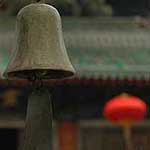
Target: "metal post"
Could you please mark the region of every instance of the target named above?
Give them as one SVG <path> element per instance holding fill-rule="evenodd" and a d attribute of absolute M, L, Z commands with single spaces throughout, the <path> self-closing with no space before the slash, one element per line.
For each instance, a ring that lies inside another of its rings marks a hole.
<path fill-rule="evenodd" d="M 25 141 L 24 150 L 52 150 L 52 105 L 50 97 L 50 95 L 47 89 L 43 88 L 39 89 L 34 89 L 34 91 L 30 94 L 28 102 L 28 106 L 26 122 Z"/>

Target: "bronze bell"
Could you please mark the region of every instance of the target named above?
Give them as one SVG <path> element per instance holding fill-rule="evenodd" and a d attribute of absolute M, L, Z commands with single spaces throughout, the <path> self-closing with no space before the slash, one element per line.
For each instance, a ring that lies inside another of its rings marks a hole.
<path fill-rule="evenodd" d="M 53 7 L 49 5 L 42 3 L 34 3 L 25 7 L 18 13 L 17 20 L 16 29 L 17 41 L 15 54 L 12 57 L 4 74 L 5 77 L 10 78 L 30 79 L 34 76 L 38 77 L 41 79 L 52 79 L 63 78 L 71 76 L 75 73 L 73 66 L 71 64 L 67 54 L 63 38 L 62 31 L 61 18 L 57 10 Z"/>

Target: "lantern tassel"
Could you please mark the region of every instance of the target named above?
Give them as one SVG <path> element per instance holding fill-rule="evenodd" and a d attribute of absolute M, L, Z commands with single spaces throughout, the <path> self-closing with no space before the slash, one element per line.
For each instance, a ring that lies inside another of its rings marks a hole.
<path fill-rule="evenodd" d="M 124 136 L 125 144 L 125 149 L 128 150 L 133 150 L 132 140 L 131 135 L 131 126 L 129 124 L 125 124 L 123 127 Z"/>
<path fill-rule="evenodd" d="M 26 121 L 25 137 L 25 141 L 24 150 L 52 150 L 52 104 L 50 100 L 50 96 L 48 90 L 44 88 L 39 88 L 41 89 L 34 89 L 34 91 L 30 94 L 28 104 L 27 116 Z"/>

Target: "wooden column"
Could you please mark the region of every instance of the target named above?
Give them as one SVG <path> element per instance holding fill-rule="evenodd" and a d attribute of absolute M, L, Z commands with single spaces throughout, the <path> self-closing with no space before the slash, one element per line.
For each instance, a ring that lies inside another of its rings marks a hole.
<path fill-rule="evenodd" d="M 63 122 L 59 122 L 58 125 L 58 134 L 59 150 L 78 150 L 78 127 L 77 123 L 73 122 L 65 121 Z"/>

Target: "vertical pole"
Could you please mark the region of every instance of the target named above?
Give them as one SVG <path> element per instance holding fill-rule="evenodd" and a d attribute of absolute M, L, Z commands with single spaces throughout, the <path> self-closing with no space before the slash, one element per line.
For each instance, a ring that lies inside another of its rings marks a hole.
<path fill-rule="evenodd" d="M 131 129 L 130 125 L 125 125 L 123 128 L 124 134 L 125 146 L 125 150 L 133 150 L 132 140 L 131 133 Z"/>
<path fill-rule="evenodd" d="M 50 97 L 48 90 L 42 88 L 40 89 L 36 89 L 30 94 L 28 102 L 27 116 L 26 121 L 25 137 L 25 141 L 24 150 L 52 150 L 52 105 Z"/>

